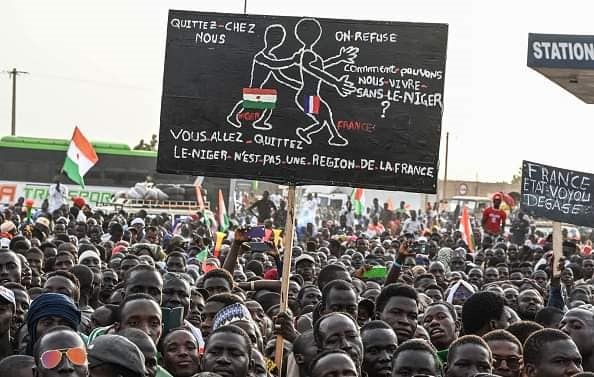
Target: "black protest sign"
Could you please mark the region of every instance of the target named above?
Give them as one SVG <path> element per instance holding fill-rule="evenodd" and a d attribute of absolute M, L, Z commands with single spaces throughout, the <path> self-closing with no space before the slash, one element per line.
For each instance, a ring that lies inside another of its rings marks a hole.
<path fill-rule="evenodd" d="M 447 24 L 380 22 L 170 11 L 168 22 L 157 171 L 170 173 L 255 179 L 287 184 L 324 184 L 436 193 L 447 37 Z"/>
<path fill-rule="evenodd" d="M 545 218 L 555 221 L 590 227 L 594 225 L 594 203 L 592 199 L 593 191 L 594 176 L 591 174 L 563 169 L 532 162 L 524 161 L 522 169 L 522 187 L 521 210 L 533 216 Z"/>

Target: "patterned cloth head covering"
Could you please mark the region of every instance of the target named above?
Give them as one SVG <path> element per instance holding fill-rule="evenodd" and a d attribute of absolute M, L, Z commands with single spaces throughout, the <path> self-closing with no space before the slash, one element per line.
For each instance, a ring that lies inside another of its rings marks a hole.
<path fill-rule="evenodd" d="M 451 248 L 446 248 L 439 249 L 436 259 L 444 265 L 445 273 L 447 273 L 451 271 L 450 267 L 453 251 Z"/>
<path fill-rule="evenodd" d="M 239 321 L 252 321 L 252 317 L 248 309 L 244 305 L 239 303 L 235 303 L 224 308 L 219 311 L 216 315 L 214 319 L 213 326 L 213 331 L 220 327 Z"/>
<path fill-rule="evenodd" d="M 475 288 L 469 283 L 461 279 L 449 289 L 446 300 L 448 303 L 453 304 L 454 301 L 464 302 L 471 296 L 476 292 Z"/>

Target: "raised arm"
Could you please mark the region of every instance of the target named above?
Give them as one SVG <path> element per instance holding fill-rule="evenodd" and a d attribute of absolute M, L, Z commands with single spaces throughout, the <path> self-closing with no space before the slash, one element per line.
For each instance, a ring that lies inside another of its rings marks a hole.
<path fill-rule="evenodd" d="M 356 57 L 358 56 L 359 48 L 351 46 L 347 47 L 342 46 L 340 50 L 339 54 L 324 60 L 324 67 L 331 67 L 341 63 L 353 64 Z"/>

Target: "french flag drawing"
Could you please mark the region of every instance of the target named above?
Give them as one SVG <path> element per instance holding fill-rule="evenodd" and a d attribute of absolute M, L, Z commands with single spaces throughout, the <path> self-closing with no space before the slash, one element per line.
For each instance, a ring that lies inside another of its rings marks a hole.
<path fill-rule="evenodd" d="M 320 103 L 320 96 L 305 96 L 304 101 L 304 112 L 308 114 L 317 114 L 319 113 Z"/>

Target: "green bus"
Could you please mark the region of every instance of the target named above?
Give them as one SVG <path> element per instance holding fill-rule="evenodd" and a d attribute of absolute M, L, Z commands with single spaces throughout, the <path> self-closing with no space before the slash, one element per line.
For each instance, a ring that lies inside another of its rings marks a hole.
<path fill-rule="evenodd" d="M 185 175 L 160 174 L 156 171 L 157 151 L 134 150 L 126 144 L 106 142 L 91 142 L 99 158 L 98 162 L 85 176 L 85 189 L 73 184 L 64 176 L 62 182 L 69 187 L 71 196 L 84 196 L 91 202 L 107 202 L 115 192 L 126 191 L 139 182 L 144 182 L 149 175 L 169 196 L 175 196 L 175 200 L 187 200 L 191 197 L 195 198 L 194 184 L 196 177 Z M 0 204 L 10 204 L 20 197 L 36 199 L 36 203 L 47 196 L 47 189 L 54 179 L 61 171 L 70 140 L 62 139 L 5 136 L 0 138 Z M 210 193 L 215 193 L 219 187 L 228 192 L 229 179 L 208 179 L 204 180 L 203 187 Z"/>

